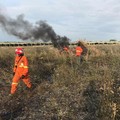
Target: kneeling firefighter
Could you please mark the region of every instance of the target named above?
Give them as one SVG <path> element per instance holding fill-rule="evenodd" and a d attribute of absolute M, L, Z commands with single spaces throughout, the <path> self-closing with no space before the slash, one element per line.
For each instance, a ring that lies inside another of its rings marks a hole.
<path fill-rule="evenodd" d="M 15 54 L 16 54 L 14 66 L 13 70 L 13 74 L 14 76 L 12 80 L 11 90 L 10 94 L 11 93 L 10 95 L 13 95 L 16 91 L 19 81 L 22 79 L 25 84 L 26 84 L 28 88 L 31 88 L 30 77 L 29 79 L 28 68 L 28 61 L 26 56 L 24 56 L 23 48 L 16 48 L 15 50 Z"/>

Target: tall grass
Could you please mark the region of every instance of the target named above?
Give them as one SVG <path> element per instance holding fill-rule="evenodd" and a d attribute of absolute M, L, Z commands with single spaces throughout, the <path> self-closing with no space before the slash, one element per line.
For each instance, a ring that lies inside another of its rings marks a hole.
<path fill-rule="evenodd" d="M 32 92 L 22 95 L 22 90 L 18 89 L 18 97 L 20 96 L 25 106 L 23 106 L 24 111 L 21 111 L 21 114 L 17 115 L 16 119 L 22 119 L 23 115 L 25 120 L 31 118 L 31 119 L 54 120 L 119 120 L 120 118 L 120 73 L 120 45 L 99 45 L 97 46 L 88 46 L 88 52 L 87 56 L 88 57 L 84 56 L 84 61 L 80 64 L 78 64 L 75 55 L 74 51 L 74 47 L 70 46 L 73 52 L 68 55 L 64 53 L 60 54 L 56 48 L 50 47 L 24 47 L 25 54 L 28 58 L 29 62 L 29 69 L 31 81 L 35 88 Z M 15 48 L 11 48 L 0 48 L 0 59 L 1 88 L 4 88 L 4 86 L 7 86 L 5 90 L 6 91 L 2 91 L 4 95 L 1 98 L 0 96 L 1 102 L 0 106 L 7 111 L 6 107 L 4 103 L 8 93 L 9 93 L 12 76 L 12 69 L 15 55 L 14 52 Z M 16 97 L 13 101 L 17 106 L 17 102 L 15 102 Z M 21 89 L 25 88 L 24 84 Z M 9 106 L 9 101 L 6 105 Z M 13 105 L 11 109 L 14 109 Z M 29 103 L 32 101 L 32 104 Z M 32 97 L 30 97 L 32 93 Z"/>

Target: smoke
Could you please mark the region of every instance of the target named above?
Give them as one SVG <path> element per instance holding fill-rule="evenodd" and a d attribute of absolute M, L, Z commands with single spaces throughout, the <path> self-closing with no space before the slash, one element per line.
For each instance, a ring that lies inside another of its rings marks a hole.
<path fill-rule="evenodd" d="M 0 12 L 0 25 L 8 34 L 13 35 L 19 38 L 19 39 L 26 40 L 36 41 L 41 40 L 45 42 L 51 41 L 53 43 L 54 47 L 64 46 L 63 45 L 63 44 L 67 45 L 69 44 L 69 40 L 66 36 L 62 37 L 61 37 L 55 33 L 55 32 L 52 27 L 45 22 L 46 21 L 41 21 L 41 20 L 35 23 L 35 25 L 31 24 L 29 21 L 25 20 L 24 19 L 24 15 L 22 14 L 16 17 L 18 18 L 14 19 L 13 19 L 9 17 L 4 15 Z"/>

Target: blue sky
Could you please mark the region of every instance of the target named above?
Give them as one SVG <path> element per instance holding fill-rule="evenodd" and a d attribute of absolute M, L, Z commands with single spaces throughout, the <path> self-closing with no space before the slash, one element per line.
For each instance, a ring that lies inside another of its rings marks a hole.
<path fill-rule="evenodd" d="M 79 39 L 85 40 L 88 41 L 107 41 L 111 39 L 114 39 L 119 40 L 120 38 L 120 0 L 18 0 L 20 1 L 14 0 L 0 0 L 0 10 L 6 15 L 14 19 L 20 14 L 24 14 L 24 19 L 34 24 L 36 22 L 40 20 L 45 20 L 53 28 L 56 33 L 57 34 L 61 36 L 66 36 L 72 40 L 70 41 L 75 41 Z M 1 28 L 0 31 L 0 41 L 23 41 L 7 33 Z"/>

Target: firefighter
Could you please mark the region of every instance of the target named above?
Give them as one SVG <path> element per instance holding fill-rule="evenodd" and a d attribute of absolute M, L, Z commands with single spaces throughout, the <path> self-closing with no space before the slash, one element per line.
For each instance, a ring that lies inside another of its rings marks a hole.
<path fill-rule="evenodd" d="M 83 50 L 80 44 L 80 43 L 79 41 L 76 48 L 76 52 L 77 62 L 78 64 L 82 62 L 82 54 Z"/>
<path fill-rule="evenodd" d="M 29 89 L 30 87 L 31 89 L 30 77 L 29 79 L 28 68 L 28 61 L 26 57 L 27 56 L 24 56 L 23 48 L 16 48 L 15 50 L 15 54 L 16 54 L 14 66 L 13 71 L 13 75 L 15 76 L 13 76 L 11 88 L 10 95 L 13 95 L 16 91 L 18 84 L 20 80 L 24 80 L 23 81 Z"/>
<path fill-rule="evenodd" d="M 69 54 L 69 50 L 68 46 L 64 46 L 63 49 L 64 52 L 68 54 Z"/>
<path fill-rule="evenodd" d="M 65 54 L 69 54 L 69 47 L 65 45 L 63 46 L 61 46 L 60 50 L 59 48 L 59 53 L 62 54 L 62 53 Z"/>

